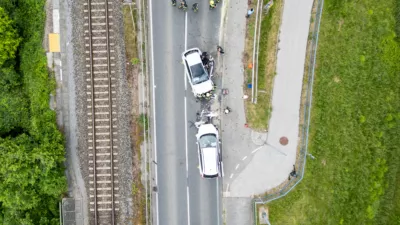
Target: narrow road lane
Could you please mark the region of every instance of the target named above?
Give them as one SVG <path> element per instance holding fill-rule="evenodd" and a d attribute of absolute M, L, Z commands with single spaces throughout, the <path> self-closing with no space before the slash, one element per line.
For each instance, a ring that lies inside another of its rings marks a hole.
<path fill-rule="evenodd" d="M 184 221 L 188 221 L 187 199 L 186 196 L 186 165 L 185 142 L 185 121 L 183 120 L 185 111 L 184 106 L 184 94 L 185 96 L 183 69 L 179 57 L 184 48 L 184 15 L 175 13 L 167 0 L 153 5 L 153 38 L 154 70 L 154 90 L 156 111 L 155 120 L 156 130 L 154 140 L 157 145 L 157 156 L 158 192 L 159 224 L 166 225 L 180 224 Z"/>
<path fill-rule="evenodd" d="M 190 127 L 189 121 L 195 121 L 197 113 L 200 109 L 200 104 L 195 101 L 190 86 L 186 81 L 183 66 L 181 62 L 181 53 L 186 49 L 198 47 L 203 51 L 211 52 L 215 58 L 215 51 L 218 40 L 220 18 L 219 10 L 209 11 L 207 3 L 199 3 L 200 12 L 196 13 L 189 10 L 185 13 L 176 7 L 172 7 L 169 0 L 150 4 L 150 8 L 152 27 L 152 37 L 154 84 L 153 90 L 155 113 L 153 117 L 155 124 L 154 140 L 157 154 L 157 165 L 158 209 L 157 216 L 159 225 L 182 225 L 186 224 L 197 225 L 217 225 L 221 224 L 220 189 L 220 179 L 207 180 L 200 177 L 198 166 L 198 159 L 196 142 L 195 138 L 196 128 Z M 194 2 L 187 2 L 190 8 Z"/>
<path fill-rule="evenodd" d="M 199 176 L 197 149 L 196 144 L 195 135 L 197 131 L 195 128 L 191 128 L 188 133 L 189 165 L 190 207 L 191 225 L 217 225 L 221 224 L 221 216 L 222 212 L 221 207 L 221 179 L 205 179 Z M 216 49 L 219 39 L 220 17 L 220 10 L 222 3 L 219 4 L 217 9 L 213 10 L 209 10 L 207 1 L 199 2 L 199 10 L 197 13 L 189 12 L 187 22 L 187 37 L 188 35 L 187 46 L 188 49 L 195 47 L 199 48 L 203 51 L 207 51 L 215 58 L 217 58 Z M 194 97 L 191 94 L 188 98 L 188 105 L 193 104 L 197 107 L 188 107 L 188 109 L 199 108 L 201 103 L 195 103 Z M 195 2 L 188 2 L 189 7 Z M 190 112 L 191 116 L 195 115 L 195 112 Z M 188 91 L 190 92 L 190 86 Z"/>

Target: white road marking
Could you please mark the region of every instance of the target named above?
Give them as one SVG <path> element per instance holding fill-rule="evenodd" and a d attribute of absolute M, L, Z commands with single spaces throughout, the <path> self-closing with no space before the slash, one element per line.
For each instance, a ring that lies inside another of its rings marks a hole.
<path fill-rule="evenodd" d="M 243 161 L 248 158 L 247 157 L 247 156 L 246 156 L 242 158 L 242 162 Z"/>
<path fill-rule="evenodd" d="M 265 146 L 261 146 L 252 151 L 252 155 L 253 154 L 263 147 Z"/>
<path fill-rule="evenodd" d="M 150 0 L 149 2 L 148 0 L 149 6 L 150 33 L 151 45 L 151 72 L 152 84 L 153 88 L 152 93 L 153 117 L 153 135 L 154 139 L 153 143 L 154 147 L 154 161 L 157 162 L 157 158 L 156 127 L 156 114 L 155 93 L 155 89 L 156 87 L 154 81 L 154 48 L 153 32 L 152 11 L 152 0 Z M 159 225 L 159 199 L 158 192 L 155 192 L 156 198 L 156 225 Z M 155 169 L 155 186 L 159 185 L 158 184 L 158 178 L 157 169 Z"/>
<path fill-rule="evenodd" d="M 219 198 L 220 200 L 219 192 L 220 194 L 219 189 L 219 179 L 217 179 L 216 191 L 217 195 L 216 193 L 217 203 L 217 222 L 218 220 L 217 224 L 219 225 L 220 223 L 220 209 L 219 205 L 220 207 Z"/>
<path fill-rule="evenodd" d="M 186 162 L 186 174 L 187 172 L 186 176 L 188 179 L 188 140 L 187 136 L 188 136 L 187 126 L 185 123 L 185 146 Z M 184 113 L 185 121 L 187 121 L 187 99 L 185 95 L 184 100 Z M 186 78 L 184 75 L 184 79 L 186 83 Z"/>
<path fill-rule="evenodd" d="M 232 178 L 234 174 L 232 173 L 230 176 L 230 178 Z"/>
<path fill-rule="evenodd" d="M 226 192 L 230 191 L 229 190 L 229 188 L 230 184 L 228 183 L 227 185 Z"/>
<path fill-rule="evenodd" d="M 189 194 L 189 186 L 187 186 L 187 198 L 188 212 L 188 225 L 190 224 L 190 214 L 189 211 L 190 213 L 189 207 L 190 203 Z"/>
<path fill-rule="evenodd" d="M 239 168 L 240 164 L 237 164 L 235 170 L 237 170 Z"/>
<path fill-rule="evenodd" d="M 187 125 L 185 122 L 185 141 L 186 159 L 186 175 L 188 181 L 188 136 Z M 188 219 L 187 224 L 190 225 L 190 210 L 189 191 L 189 186 L 187 183 L 187 211 Z M 185 51 L 187 48 L 187 12 L 185 12 Z M 184 111 L 185 121 L 187 121 L 187 100 L 186 95 L 185 93 L 184 102 Z M 187 88 L 187 84 L 185 71 L 184 69 L 184 75 L 185 91 L 186 93 Z"/>

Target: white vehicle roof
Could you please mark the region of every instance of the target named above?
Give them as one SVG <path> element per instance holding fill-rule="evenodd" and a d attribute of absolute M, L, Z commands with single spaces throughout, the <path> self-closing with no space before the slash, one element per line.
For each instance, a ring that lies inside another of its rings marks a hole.
<path fill-rule="evenodd" d="M 204 167 L 203 174 L 206 175 L 213 175 L 218 174 L 218 159 L 217 148 L 215 147 L 210 147 L 208 148 L 202 148 L 202 154 Z"/>
<path fill-rule="evenodd" d="M 220 172 L 220 160 L 218 131 L 213 124 L 204 124 L 199 127 L 197 135 L 196 135 L 200 152 L 199 153 L 201 168 L 200 166 L 201 173 L 204 177 L 208 176 L 209 178 L 219 176 Z"/>

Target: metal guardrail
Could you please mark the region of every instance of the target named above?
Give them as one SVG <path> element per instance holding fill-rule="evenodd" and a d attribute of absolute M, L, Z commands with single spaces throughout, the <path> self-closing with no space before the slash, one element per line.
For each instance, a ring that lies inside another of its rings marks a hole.
<path fill-rule="evenodd" d="M 257 210 L 258 208 L 257 206 L 261 204 L 265 204 L 278 199 L 287 195 L 296 186 L 300 183 L 304 176 L 305 168 L 308 154 L 313 158 L 311 154 L 307 153 L 308 144 L 308 140 L 312 102 L 312 97 L 314 78 L 315 63 L 316 59 L 318 39 L 320 23 L 321 19 L 324 0 L 317 0 L 317 9 L 313 32 L 309 57 L 309 63 L 307 77 L 307 91 L 306 98 L 304 106 L 303 123 L 301 131 L 301 139 L 299 144 L 300 148 L 299 154 L 297 158 L 295 167 L 299 172 L 296 177 L 293 177 L 286 183 L 276 192 L 267 195 L 262 197 L 258 197 L 253 199 L 254 220 L 254 224 L 258 224 Z"/>
<path fill-rule="evenodd" d="M 263 13 L 265 13 L 267 17 L 269 10 L 273 5 L 274 4 L 273 0 L 269 0 L 267 4 L 263 7 L 264 1 L 262 0 L 258 0 L 257 3 L 256 14 L 256 18 L 254 31 L 253 52 L 253 61 L 252 78 L 251 85 L 252 83 L 251 92 L 251 97 L 252 95 L 251 101 L 253 104 L 257 104 L 258 92 L 258 78 L 259 62 L 258 64 L 259 58 L 259 45 L 261 33 L 261 28 L 263 17 Z"/>

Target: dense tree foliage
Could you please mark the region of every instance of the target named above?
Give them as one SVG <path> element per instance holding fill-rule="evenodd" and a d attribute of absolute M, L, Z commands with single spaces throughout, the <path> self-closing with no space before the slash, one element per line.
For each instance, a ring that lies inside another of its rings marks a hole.
<path fill-rule="evenodd" d="M 15 53 L 19 44 L 20 40 L 16 31 L 13 26 L 13 22 L 8 16 L 4 10 L 4 9 L 0 7 L 0 67 L 6 60 L 15 58 Z"/>
<path fill-rule="evenodd" d="M 0 0 L 0 152 L 0 224 L 20 225 L 41 224 L 59 224 L 59 212 L 58 204 L 66 188 L 66 181 L 63 174 L 64 148 L 64 140 L 55 123 L 56 117 L 55 112 L 49 109 L 49 95 L 54 89 L 54 81 L 49 74 L 46 65 L 46 60 L 42 44 L 45 17 L 44 6 L 45 0 Z"/>

